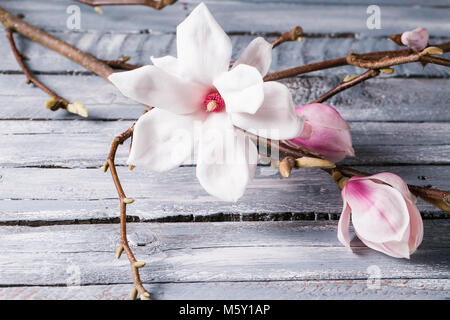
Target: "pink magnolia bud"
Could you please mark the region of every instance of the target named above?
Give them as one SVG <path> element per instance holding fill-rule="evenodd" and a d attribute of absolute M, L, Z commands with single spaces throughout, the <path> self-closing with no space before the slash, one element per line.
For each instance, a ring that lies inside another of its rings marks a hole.
<path fill-rule="evenodd" d="M 428 42 L 429 35 L 427 30 L 423 28 L 418 28 L 416 29 L 411 31 L 407 31 L 403 33 L 401 37 L 401 41 L 404 45 L 417 51 L 421 51 L 422 50 L 427 46 Z"/>
<path fill-rule="evenodd" d="M 360 240 L 369 247 L 393 257 L 404 258 L 409 258 L 421 243 L 423 236 L 423 224 L 421 216 L 415 204 L 416 200 L 409 190 L 407 185 L 401 178 L 394 174 L 385 172 L 366 177 L 359 177 L 355 176 L 349 179 L 342 191 L 343 209 L 338 226 L 338 238 L 341 243 L 350 248 L 349 228 L 350 216 L 356 233 Z"/>
<path fill-rule="evenodd" d="M 347 123 L 334 108 L 328 105 L 319 103 L 313 103 L 296 108 L 296 113 L 301 116 L 305 116 L 305 121 L 304 128 L 300 136 L 290 140 L 294 143 L 305 147 L 324 156 L 328 161 L 336 162 L 341 160 L 348 156 L 353 157 L 354 153 L 352 146 L 352 141 L 350 133 L 350 128 Z"/>

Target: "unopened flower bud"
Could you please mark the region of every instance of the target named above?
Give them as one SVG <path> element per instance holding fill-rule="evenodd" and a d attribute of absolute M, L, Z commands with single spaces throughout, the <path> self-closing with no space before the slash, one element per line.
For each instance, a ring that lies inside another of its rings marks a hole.
<path fill-rule="evenodd" d="M 316 103 L 296 107 L 296 113 L 306 118 L 303 130 L 300 136 L 290 140 L 294 143 L 305 147 L 310 150 L 323 155 L 325 159 L 333 162 L 337 162 L 348 156 L 353 157 L 354 153 L 352 146 L 352 141 L 350 133 L 350 128 L 347 123 L 333 107 L 324 104 Z"/>

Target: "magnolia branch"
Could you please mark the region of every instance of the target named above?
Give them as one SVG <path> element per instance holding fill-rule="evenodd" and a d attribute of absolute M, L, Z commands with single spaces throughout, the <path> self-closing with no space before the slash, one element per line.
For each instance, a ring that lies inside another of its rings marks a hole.
<path fill-rule="evenodd" d="M 372 78 L 377 77 L 380 72 L 376 70 L 371 69 L 356 77 L 350 80 L 346 81 L 345 82 L 346 79 L 337 86 L 318 98 L 313 101 L 312 103 L 321 103 L 327 100 L 338 93 L 356 85 L 369 79 Z"/>
<path fill-rule="evenodd" d="M 34 78 L 26 67 L 20 54 L 15 45 L 12 30 L 68 58 L 107 80 L 109 75 L 114 72 L 113 68 L 131 70 L 140 67 L 128 63 L 128 58 L 110 61 L 103 61 L 65 42 L 50 35 L 44 31 L 19 19 L 0 7 L 0 21 L 7 29 L 7 34 L 14 55 L 27 78 L 48 94 L 60 100 L 62 104 L 67 102 Z M 273 73 L 266 75 L 265 81 L 277 80 L 319 70 L 347 65 L 355 65 L 370 69 L 360 75 L 350 79 L 346 79 L 336 87 L 314 101 L 322 102 L 340 92 L 378 75 L 381 69 L 403 63 L 415 62 L 430 63 L 449 66 L 449 60 L 428 56 L 438 51 L 429 52 L 425 54 L 412 52 L 409 48 L 404 50 L 384 51 L 356 55 L 351 53 L 346 57 L 310 64 Z M 330 173 L 336 182 L 338 175 L 349 177 L 357 175 L 370 175 L 366 173 L 325 161 L 321 156 L 302 147 L 293 144 L 288 141 L 273 141 L 245 132 L 262 149 L 267 150 L 275 147 L 284 158 L 280 162 L 280 172 L 287 178 L 293 168 L 320 168 Z M 111 146 L 107 161 L 104 166 L 104 171 L 110 170 L 120 201 L 120 227 L 121 243 L 115 255 L 118 259 L 125 250 L 131 267 L 134 287 L 132 293 L 133 300 L 139 294 L 141 299 L 149 299 L 150 296 L 143 286 L 140 278 L 139 269 L 143 267 L 146 263 L 136 259 L 128 243 L 126 228 L 126 206 L 134 202 L 132 198 L 127 198 L 121 185 L 115 164 L 115 157 L 118 146 L 122 144 L 134 134 L 132 127 L 115 138 Z M 450 191 L 446 191 L 418 186 L 408 185 L 411 192 L 445 211 L 449 212 Z M 297 40 L 302 32 L 301 27 L 297 27 L 283 34 L 271 44 L 274 48 L 284 42 Z M 79 1 L 93 6 L 113 4 L 123 4 L 124 1 Z M 445 43 L 436 47 L 444 52 L 450 50 L 450 43 Z M 149 5 L 156 1 L 134 1 L 136 5 L 145 2 Z M 160 1 L 160 3 L 167 5 L 176 1 Z M 132 4 L 131 0 L 126 4 Z"/>
<path fill-rule="evenodd" d="M 8 39 L 13 53 L 16 60 L 26 77 L 28 81 L 32 83 L 50 96 L 51 98 L 47 103 L 47 108 L 53 111 L 57 111 L 60 107 L 66 109 L 69 104 L 69 102 L 50 89 L 41 82 L 34 77 L 23 61 L 23 57 L 18 50 L 15 43 L 13 33 L 10 29 L 6 29 L 6 35 Z"/>
<path fill-rule="evenodd" d="M 361 59 L 365 62 L 371 63 L 373 64 L 357 65 L 357 66 L 374 69 L 387 68 L 394 65 L 406 63 L 422 61 L 427 63 L 431 63 L 448 66 L 448 60 L 427 56 L 418 57 L 418 54 L 414 55 L 411 55 L 411 49 L 401 49 L 403 50 L 383 51 L 359 54 L 350 53 L 349 56 L 300 66 L 279 71 L 267 74 L 264 78 L 265 81 L 274 81 L 316 71 L 348 65 L 356 65 Z M 442 52 L 446 52 L 450 51 L 450 41 L 442 44 L 433 46 L 442 50 Z M 380 60 L 384 63 L 379 63 Z M 409 59 L 411 61 L 405 61 Z"/>
<path fill-rule="evenodd" d="M 178 0 L 158 0 L 160 1 L 152 0 L 77 0 L 78 2 L 86 4 L 94 7 L 112 5 L 137 5 L 148 6 L 160 10 L 169 5 L 173 4 Z"/>
<path fill-rule="evenodd" d="M 50 49 L 55 51 L 81 65 L 105 79 L 114 72 L 109 64 L 119 66 L 134 67 L 136 66 L 128 64 L 123 58 L 120 63 L 109 61 L 102 61 L 87 53 L 74 47 L 67 43 L 50 35 L 44 31 L 14 16 L 0 6 L 0 20 L 7 28 L 15 31 L 34 41 L 38 42 Z M 358 63 L 352 58 L 345 57 L 306 65 L 269 74 L 265 78 L 266 81 L 280 79 L 318 70 L 340 66 L 348 64 L 348 59 L 353 63 Z M 402 49 L 404 50 L 384 51 L 362 54 L 357 56 L 363 59 L 374 59 L 374 64 L 371 66 L 384 67 L 390 66 L 386 63 L 380 64 L 378 63 L 384 59 L 392 59 L 389 61 L 397 63 L 401 59 L 410 59 L 411 53 L 411 49 Z M 359 76 L 341 84 L 316 100 L 324 101 L 335 94 L 360 83 L 377 75 L 377 71 L 369 70 Z M 294 147 L 284 140 L 279 144 L 281 152 L 294 157 L 309 155 L 320 158 L 318 155 L 298 147 Z M 296 35 L 301 34 L 301 29 L 296 27 L 290 31 L 283 34 L 277 42 L 291 41 Z M 450 42 L 435 46 L 444 52 L 450 50 Z M 430 63 L 435 62 L 437 58 L 423 55 L 425 62 Z M 423 190 L 416 189 L 417 192 L 423 193 Z M 443 59 L 439 59 L 440 64 L 444 63 Z M 352 53 L 348 57 L 353 57 Z M 432 197 L 437 196 L 433 193 Z M 447 199 L 440 198 L 446 201 Z"/>
<path fill-rule="evenodd" d="M 129 261 L 132 273 L 134 286 L 131 295 L 131 297 L 134 301 L 139 293 L 141 300 L 146 300 L 150 299 L 150 295 L 144 287 L 140 278 L 139 269 L 145 266 L 145 262 L 137 260 L 129 246 L 126 229 L 126 220 L 127 222 L 126 209 L 127 205 L 133 203 L 134 200 L 126 197 L 125 193 L 121 185 L 117 172 L 115 164 L 115 157 L 118 146 L 122 144 L 133 135 L 134 126 L 133 126 L 115 138 L 112 143 L 109 155 L 108 156 L 107 161 L 103 167 L 104 171 L 110 170 L 120 201 L 120 228 L 121 244 L 116 252 L 116 258 L 119 259 L 123 251 L 125 251 Z"/>
<path fill-rule="evenodd" d="M 291 30 L 287 32 L 284 33 L 271 43 L 272 47 L 274 48 L 285 42 L 293 41 L 297 41 L 301 40 L 301 35 L 303 34 L 303 30 L 300 26 L 296 26 Z"/>

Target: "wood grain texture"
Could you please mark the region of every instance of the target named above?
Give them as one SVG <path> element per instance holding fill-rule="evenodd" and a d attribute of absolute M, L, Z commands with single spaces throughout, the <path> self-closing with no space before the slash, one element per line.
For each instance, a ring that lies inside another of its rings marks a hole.
<path fill-rule="evenodd" d="M 450 100 L 450 79 L 419 79 L 391 78 L 385 79 L 374 79 L 348 90 L 330 99 L 327 103 L 335 107 L 347 121 L 395 121 L 422 122 L 426 121 L 445 122 L 450 121 L 450 116 L 447 105 Z M 96 76 L 42 75 L 38 77 L 48 86 L 70 101 L 80 101 L 87 106 L 89 113 L 89 120 L 110 120 L 123 119 L 136 120 L 146 108 L 126 98 L 116 89 L 106 81 Z M 79 117 L 69 114 L 63 110 L 53 112 L 45 109 L 45 102 L 48 98 L 43 92 L 25 83 L 25 79 L 23 75 L 0 74 L 0 119 L 79 119 Z M 291 90 L 296 106 L 308 103 L 335 86 L 343 79 L 339 77 L 300 77 L 283 81 Z"/>
<path fill-rule="evenodd" d="M 91 167 L 101 167 L 105 161 L 112 139 L 130 127 L 134 121 L 21 121 L 21 120 L 0 121 L 0 166 L 5 167 L 32 167 L 31 166 L 76 168 Z M 444 139 L 450 135 L 450 123 L 402 123 L 380 122 L 350 122 L 353 144 L 356 154 L 355 159 L 347 159 L 342 163 L 357 165 L 402 164 L 450 164 L 450 143 Z M 124 146 L 119 148 L 116 159 L 116 163 L 125 166 L 129 148 L 127 142 Z M 195 156 L 184 164 L 196 164 Z"/>
<path fill-rule="evenodd" d="M 182 167 L 165 174 L 145 172 L 137 168 L 132 173 L 125 167 L 119 167 L 118 171 L 126 194 L 137 200 L 129 208 L 128 214 L 145 221 L 151 220 L 166 221 L 262 220 L 333 219 L 342 211 L 342 202 L 339 192 L 327 173 L 315 169 L 295 171 L 289 179 L 281 179 L 277 170 L 269 167 L 258 167 L 254 181 L 250 184 L 242 198 L 236 203 L 221 202 L 206 193 L 197 180 L 195 174 L 195 167 Z M 119 202 L 110 176 L 99 169 L 46 169 L 44 174 L 43 168 L 0 168 L 0 220 L 3 224 L 8 223 L 20 224 L 65 223 L 93 223 L 117 219 Z M 423 185 L 432 185 L 446 190 L 450 189 L 448 177 L 450 173 L 450 166 L 393 166 L 389 167 L 361 167 L 368 172 L 379 172 L 388 171 L 398 174 L 409 183 Z M 419 200 L 419 208 L 425 217 L 448 217 L 444 212 Z"/>
<path fill-rule="evenodd" d="M 379 269 L 383 280 L 398 279 L 420 279 L 426 274 L 428 279 L 441 279 L 435 284 L 445 290 L 436 292 L 435 297 L 446 297 L 448 293 L 445 289 L 448 285 L 449 261 L 448 235 L 445 231 L 448 227 L 449 220 L 425 221 L 425 235 L 423 244 L 409 260 L 392 258 L 367 248 L 357 239 L 352 240 L 353 253 L 349 251 L 336 240 L 336 222 L 205 223 L 149 224 L 129 224 L 130 238 L 139 259 L 147 262 L 147 266 L 141 271 L 145 283 L 228 282 L 351 280 L 368 280 L 368 266 L 376 265 Z M 122 284 L 129 283 L 127 261 L 113 259 L 118 239 L 118 225 L 31 227 L 0 227 L 0 246 L 2 257 L 0 264 L 1 276 L 0 281 L 1 286 L 44 285 L 64 285 L 73 280 L 73 270 L 77 270 L 79 283 L 85 285 Z"/>
<path fill-rule="evenodd" d="M 356 237 L 352 241 L 353 253 L 342 246 L 336 238 L 337 221 L 343 205 L 338 190 L 327 173 L 317 170 L 295 171 L 289 179 L 283 180 L 275 169 L 262 165 L 258 166 L 255 179 L 241 200 L 233 204 L 217 201 L 203 190 L 195 177 L 195 160 L 167 174 L 148 173 L 138 169 L 131 173 L 124 167 L 128 149 L 125 145 L 118 152 L 119 173 L 128 196 L 137 199 L 128 209 L 130 223 L 128 237 L 138 259 L 148 262 L 141 276 L 155 299 L 449 299 L 450 243 L 448 214 L 422 201 L 417 202 L 424 219 L 424 241 L 410 260 L 392 258 L 367 248 Z M 0 28 L 0 219 L 0 299 L 127 299 L 132 286 L 127 259 L 114 260 L 114 253 L 119 243 L 118 200 L 110 175 L 100 170 L 113 137 L 129 127 L 146 108 L 124 97 L 111 85 L 57 54 L 17 35 L 18 48 L 29 58 L 26 62 L 43 82 L 70 101 L 81 101 L 89 108 L 89 119 L 80 119 L 63 111 L 51 112 L 43 107 L 47 96 L 37 89 L 27 85 L 9 49 L 4 30 Z M 450 124 L 449 102 L 450 73 L 444 67 L 411 64 L 395 67 L 394 77 L 384 75 L 338 95 L 329 101 L 351 125 L 356 157 L 344 162 L 370 172 L 390 171 L 401 175 L 408 183 L 450 189 Z M 382 30 L 369 30 L 366 26 L 368 2 L 361 0 L 283 0 L 211 1 L 206 4 L 230 36 L 233 44 L 233 60 L 257 34 L 273 41 L 277 34 L 300 24 L 307 34 L 303 42 L 287 43 L 273 51 L 272 71 L 347 55 L 349 51 L 360 52 L 397 49 L 385 36 L 422 26 L 430 31 L 432 44 L 450 40 L 449 3 L 442 0 L 380 0 Z M 175 28 L 199 1 L 182 1 L 161 11 L 139 7 L 105 7 L 101 16 L 90 7 L 66 0 L 24 1 L 3 0 L 0 5 L 15 13 L 25 13 L 25 20 L 41 27 L 60 38 L 103 59 L 116 59 L 128 54 L 131 63 L 148 64 L 150 56 L 175 55 Z M 323 71 L 284 81 L 293 94 L 296 106 L 313 100 L 336 85 L 348 74 L 362 73 L 361 69 L 347 67 Z M 81 30 L 72 31 L 67 28 L 67 7 L 72 4 L 81 7 Z M 379 268 L 381 279 L 379 289 L 371 289 L 369 267 Z"/>
<path fill-rule="evenodd" d="M 153 300 L 176 300 L 181 299 L 204 300 L 216 299 L 225 300 L 296 300 L 335 299 L 339 300 L 356 299 L 374 299 L 378 300 L 389 299 L 426 300 L 449 299 L 450 280 L 446 279 L 390 279 L 380 281 L 380 288 L 374 288 L 367 285 L 367 280 L 320 280 L 298 281 L 260 281 L 231 282 L 171 283 L 154 283 L 146 284 L 146 288 L 151 292 Z M 127 300 L 131 289 L 131 284 L 119 284 L 117 285 L 99 285 L 56 287 L 43 286 L 21 287 L 0 287 L 0 300 Z"/>
<path fill-rule="evenodd" d="M 51 32 L 51 34 L 101 59 L 108 60 L 120 59 L 123 55 L 131 57 L 130 63 L 142 65 L 151 64 L 150 56 L 158 57 L 168 55 L 176 56 L 176 38 L 174 34 L 134 33 L 103 31 L 72 32 L 68 31 Z M 386 37 L 319 37 L 313 35 L 304 37 L 301 43 L 296 41 L 284 44 L 273 51 L 272 63 L 269 71 L 272 72 L 297 66 L 346 56 L 351 51 L 358 53 L 398 49 L 400 48 Z M 29 58 L 26 62 L 28 67 L 34 71 L 50 73 L 87 72 L 83 67 L 56 53 L 44 47 L 21 36 L 16 35 L 19 50 Z M 449 69 L 442 66 L 430 65 L 423 69 L 419 63 L 395 66 L 395 76 L 450 77 Z M 0 29 L 0 55 L 5 58 L 0 60 L 0 71 L 17 72 L 21 71 L 13 57 L 4 31 Z M 250 42 L 256 35 L 231 34 L 233 53 L 232 59 L 236 60 Z M 318 71 L 313 75 L 331 75 L 343 77 L 348 74 L 361 73 L 362 69 L 350 66 L 333 69 Z M 432 38 L 429 42 L 437 44 L 450 41 L 450 34 L 445 37 Z M 262 34 L 269 41 L 275 40 L 276 36 Z M 279 31 L 283 32 L 292 28 L 293 26 Z M 445 57 L 450 57 L 450 53 L 446 53 Z"/>
<path fill-rule="evenodd" d="M 428 6 L 424 7 L 384 5 L 382 9 L 382 28 L 370 30 L 366 25 L 366 21 L 369 16 L 366 12 L 368 4 L 354 4 L 350 6 L 335 4 L 320 4 L 285 3 L 269 2 L 265 3 L 226 1 L 204 1 L 226 32 L 277 32 L 290 29 L 294 26 L 300 24 L 310 33 L 331 33 L 345 33 L 349 32 L 373 35 L 389 35 L 420 26 L 427 28 L 431 33 L 437 35 L 448 35 L 449 23 L 448 18 L 450 9 L 445 6 L 436 8 Z M 81 9 L 82 15 L 81 30 L 117 30 L 128 31 L 151 30 L 151 32 L 174 32 L 175 28 L 200 1 L 195 0 L 179 2 L 160 11 L 136 6 L 125 7 L 103 7 L 104 14 L 100 15 L 88 6 L 77 4 Z M 2 2 L 3 6 L 15 13 L 24 12 L 27 21 L 49 30 L 67 30 L 66 21 L 69 15 L 65 9 L 74 2 L 66 0 L 39 1 L 39 5 L 34 1 L 21 1 L 7 0 Z M 270 12 L 269 18 L 266 12 Z"/>

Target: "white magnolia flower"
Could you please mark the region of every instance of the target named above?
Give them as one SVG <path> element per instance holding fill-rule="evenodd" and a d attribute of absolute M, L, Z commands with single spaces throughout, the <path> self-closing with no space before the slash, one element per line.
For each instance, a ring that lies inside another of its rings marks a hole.
<path fill-rule="evenodd" d="M 258 156 L 255 144 L 245 138 L 245 134 L 234 127 L 238 127 L 266 138 L 277 139 L 290 139 L 298 136 L 303 128 L 303 119 L 296 115 L 291 96 L 287 87 L 277 82 L 263 82 L 263 77 L 267 72 L 271 62 L 272 46 L 261 37 L 254 39 L 230 69 L 230 61 L 232 48 L 231 41 L 213 17 L 205 5 L 201 2 L 177 28 L 177 58 L 170 56 L 152 59 L 153 64 L 130 71 L 111 74 L 109 79 L 124 95 L 144 104 L 156 107 L 138 119 L 134 130 L 133 141 L 128 164 L 159 172 L 163 172 L 177 167 L 191 157 L 193 148 L 198 146 L 196 174 L 199 181 L 206 191 L 219 199 L 227 201 L 235 201 L 243 195 L 247 184 L 254 176 Z"/>

